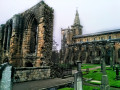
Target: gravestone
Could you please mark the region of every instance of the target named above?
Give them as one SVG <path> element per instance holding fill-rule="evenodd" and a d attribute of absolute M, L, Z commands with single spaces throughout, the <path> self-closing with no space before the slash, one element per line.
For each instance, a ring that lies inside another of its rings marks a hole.
<path fill-rule="evenodd" d="M 89 72 L 89 68 L 87 68 L 86 71 L 87 75 Z"/>
<path fill-rule="evenodd" d="M 12 90 L 12 75 L 13 77 L 12 72 L 12 66 L 7 63 L 3 64 L 1 66 L 0 72 L 1 72 L 0 76 L 1 74 L 0 81 L 0 90 Z"/>
<path fill-rule="evenodd" d="M 74 75 L 74 90 L 83 90 L 82 87 L 82 75 L 81 66 L 81 62 L 77 62 L 78 68 L 77 66 L 77 71 Z"/>
<path fill-rule="evenodd" d="M 106 71 L 106 67 L 104 59 L 103 60 L 103 65 L 102 63 L 103 67 L 102 66 L 103 69 L 102 74 L 102 78 L 100 90 L 110 90 L 110 85 L 109 87 L 108 79 Z"/>
<path fill-rule="evenodd" d="M 103 70 L 103 60 L 102 58 L 100 64 L 101 62 L 101 73 Z"/>
<path fill-rule="evenodd" d="M 113 72 L 115 69 L 115 65 L 113 65 Z"/>
<path fill-rule="evenodd" d="M 114 57 L 110 57 L 110 67 L 113 68 L 113 63 L 112 58 Z"/>
<path fill-rule="evenodd" d="M 116 68 L 116 80 L 120 80 L 119 72 L 119 68 L 117 66 Z"/>

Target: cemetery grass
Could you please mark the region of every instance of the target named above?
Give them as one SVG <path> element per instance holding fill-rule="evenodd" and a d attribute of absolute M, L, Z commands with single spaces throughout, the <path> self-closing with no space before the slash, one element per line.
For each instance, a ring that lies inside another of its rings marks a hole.
<path fill-rule="evenodd" d="M 100 66 L 100 64 L 82 64 L 82 67 L 80 68 L 85 69 L 90 68 L 94 68 L 98 66 Z"/>
<path fill-rule="evenodd" d="M 113 68 L 107 67 L 106 70 L 108 77 L 110 87 L 111 86 L 120 88 L 120 80 L 116 80 L 115 77 L 116 79 L 116 72 L 111 69 Z M 101 74 L 100 69 L 96 69 L 98 70 L 92 70 L 87 74 L 82 76 L 85 78 L 93 78 L 91 79 L 95 80 L 101 81 L 102 76 L 102 72 Z M 96 84 L 100 84 L 101 83 L 97 83 L 88 81 L 88 83 Z M 84 75 L 86 72 L 83 72 Z M 110 70 L 107 70 L 108 69 Z"/>
<path fill-rule="evenodd" d="M 85 69 L 90 68 L 94 68 L 98 66 L 100 66 L 100 64 L 82 64 L 82 67 L 80 68 Z M 73 69 L 77 69 L 77 67 L 73 67 Z"/>
<path fill-rule="evenodd" d="M 98 87 L 89 86 L 83 85 L 83 90 L 91 90 L 95 89 L 100 90 L 100 88 Z M 74 88 L 69 88 L 65 87 L 67 88 L 57 89 L 60 90 L 74 90 Z"/>

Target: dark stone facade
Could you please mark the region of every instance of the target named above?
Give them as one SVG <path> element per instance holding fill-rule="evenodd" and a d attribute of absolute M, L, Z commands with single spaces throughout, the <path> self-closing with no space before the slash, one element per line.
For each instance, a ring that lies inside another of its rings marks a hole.
<path fill-rule="evenodd" d="M 9 62 L 14 66 L 21 67 L 25 66 L 24 67 L 29 66 L 29 63 L 31 63 L 31 65 L 38 67 L 42 64 L 40 63 L 48 64 L 51 57 L 52 45 L 53 38 L 52 40 L 53 34 L 53 20 L 54 16 L 53 14 L 54 10 L 42 1 L 41 2 L 29 9 L 22 13 L 15 15 L 4 24 L 0 26 L 0 63 L 3 63 L 5 58 L 9 58 Z"/>

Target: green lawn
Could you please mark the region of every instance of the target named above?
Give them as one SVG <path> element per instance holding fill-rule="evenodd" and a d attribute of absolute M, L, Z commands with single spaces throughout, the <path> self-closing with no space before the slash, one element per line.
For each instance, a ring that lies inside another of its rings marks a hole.
<path fill-rule="evenodd" d="M 120 80 L 116 80 L 115 78 L 116 76 L 116 72 L 114 71 L 110 68 L 107 67 L 107 69 L 111 69 L 112 70 L 106 70 L 107 72 L 109 83 L 110 86 L 119 87 L 120 87 Z M 96 69 L 98 70 L 94 70 L 90 71 L 90 73 L 86 75 L 83 75 L 84 78 L 93 78 L 91 79 L 101 81 L 102 73 L 101 74 L 100 69 Z M 92 83 L 94 82 L 90 82 L 88 83 Z M 97 84 L 99 83 L 95 83 L 93 84 Z M 84 71 L 83 73 L 85 73 Z M 96 72 L 95 73 L 95 71 L 96 71 Z"/>
<path fill-rule="evenodd" d="M 100 64 L 82 64 L 82 67 L 80 68 L 85 69 L 90 68 L 94 68 L 98 66 L 100 66 Z M 73 67 L 73 69 L 77 69 L 77 65 L 76 67 Z"/>
<path fill-rule="evenodd" d="M 101 65 L 97 64 L 82 64 L 82 69 L 93 68 L 94 68 Z"/>
<path fill-rule="evenodd" d="M 93 80 L 97 80 L 101 81 L 102 72 L 101 74 L 100 69 L 96 69 L 98 70 L 92 70 L 87 74 L 82 76 L 85 78 L 92 78 Z M 82 72 L 85 73 L 87 72 Z"/>
<path fill-rule="evenodd" d="M 83 85 L 83 90 L 91 90 L 96 89 L 100 90 L 100 88 L 96 87 Z M 63 88 L 61 89 L 57 89 L 60 90 L 74 90 L 74 88 Z"/>

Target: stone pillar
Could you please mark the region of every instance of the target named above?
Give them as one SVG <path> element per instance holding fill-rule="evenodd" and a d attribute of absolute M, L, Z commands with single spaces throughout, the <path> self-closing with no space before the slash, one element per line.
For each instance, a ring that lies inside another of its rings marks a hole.
<path fill-rule="evenodd" d="M 114 60 L 113 59 L 113 46 L 111 46 L 111 50 L 110 57 L 110 65 L 113 69 L 113 64 Z"/>
<path fill-rule="evenodd" d="M 64 63 L 67 64 L 68 62 L 68 57 L 67 59 L 69 51 L 68 47 L 66 47 L 64 58 Z"/>
<path fill-rule="evenodd" d="M 71 58 L 69 58 L 72 65 L 74 64 L 73 59 L 74 55 L 73 51 L 73 47 L 72 46 L 70 52 L 71 50 L 71 56 L 68 56 Z"/>
<path fill-rule="evenodd" d="M 7 51 L 9 51 L 10 44 L 10 40 L 12 32 L 11 28 L 12 29 L 10 26 L 10 24 L 8 28 L 8 32 L 7 43 Z"/>
<path fill-rule="evenodd" d="M 42 13 L 43 13 L 42 17 L 39 18 L 39 20 L 37 20 L 39 24 L 38 27 L 38 35 L 37 39 L 38 37 L 37 41 L 38 39 L 37 48 L 37 57 L 35 66 L 39 67 L 41 63 L 41 62 L 45 64 L 43 65 L 50 65 L 51 61 L 50 63 L 52 52 L 53 37 L 53 19 L 54 15 L 53 17 L 53 12 L 52 8 L 46 7 L 48 6 L 43 6 Z"/>
<path fill-rule="evenodd" d="M 5 54 L 7 47 L 6 49 L 7 44 L 7 40 L 8 30 L 7 26 L 5 26 L 4 33 L 3 46 L 4 52 Z"/>
<path fill-rule="evenodd" d="M 69 48 L 68 59 L 68 63 L 71 64 L 72 64 L 70 59 L 71 59 L 72 52 L 70 46 Z"/>
<path fill-rule="evenodd" d="M 4 31 L 4 25 L 1 25 L 0 28 L 0 65 L 2 62 L 3 55 L 2 57 L 3 53 L 3 43 L 4 33 L 3 29 Z"/>
<path fill-rule="evenodd" d="M 86 49 L 86 52 L 85 63 L 87 63 L 88 55 L 88 51 Z"/>
<path fill-rule="evenodd" d="M 71 60 L 75 66 L 76 62 L 74 59 L 75 55 L 74 51 L 74 47 L 72 47 L 72 53 Z"/>
<path fill-rule="evenodd" d="M 95 55 L 95 45 L 92 45 L 93 50 L 92 53 L 92 59 L 91 63 L 94 63 Z"/>
<path fill-rule="evenodd" d="M 74 90 L 77 90 L 77 72 L 75 72 L 74 75 Z"/>
<path fill-rule="evenodd" d="M 80 59 L 81 53 L 81 46 L 79 46 L 79 50 L 78 59 L 79 60 L 82 62 Z"/>
<path fill-rule="evenodd" d="M 103 67 L 102 65 L 103 69 L 102 74 L 102 78 L 100 90 L 110 90 L 110 85 L 109 87 L 108 79 L 107 75 L 106 70 L 105 60 L 103 58 Z"/>
<path fill-rule="evenodd" d="M 9 52 L 10 54 L 10 58 L 9 62 L 14 66 L 18 66 L 19 65 L 19 63 L 16 59 L 16 55 L 18 50 L 18 40 L 19 30 L 18 26 L 19 28 L 19 15 L 15 15 L 12 19 L 13 23 L 12 21 L 12 33 L 10 41 L 10 48 Z M 17 56 L 17 58 L 18 58 L 18 57 Z M 18 65 L 17 64 L 18 62 Z"/>
<path fill-rule="evenodd" d="M 0 51 L 2 50 L 2 46 L 3 44 L 2 45 L 3 41 L 3 34 L 4 36 L 3 31 L 3 26 L 0 26 Z"/>
<path fill-rule="evenodd" d="M 77 67 L 78 65 L 77 70 L 77 71 L 74 75 L 74 90 L 83 90 L 82 83 L 82 75 L 81 66 L 81 62 L 77 62 Z"/>
<path fill-rule="evenodd" d="M 43 53 L 44 52 L 45 54 L 44 49 L 44 45 L 45 47 L 44 43 L 45 45 L 44 36 L 45 30 L 44 25 L 45 27 L 44 18 L 43 16 L 40 20 L 40 24 L 38 26 L 38 41 L 37 50 L 37 54 L 36 67 L 39 67 L 40 65 L 43 61 L 40 60 L 43 58 L 44 58 Z"/>
<path fill-rule="evenodd" d="M 100 63 L 101 61 L 101 71 L 103 71 L 103 60 L 105 63 L 104 59 L 105 60 L 106 53 L 104 45 L 102 46 L 101 47 L 101 58 L 100 56 L 101 60 Z"/>
<path fill-rule="evenodd" d="M 30 53 L 30 42 L 31 32 L 31 28 L 27 28 L 29 29 L 25 29 L 24 32 L 23 42 L 22 49 L 23 57 L 24 57 L 28 54 Z"/>
<path fill-rule="evenodd" d="M 102 53 L 100 54 L 102 54 L 101 59 L 101 66 L 102 74 L 102 78 L 100 90 L 110 90 L 110 85 L 109 87 L 108 79 L 106 71 L 105 59 L 106 53 L 104 44 L 101 49 Z"/>
<path fill-rule="evenodd" d="M 113 46 L 113 59 L 112 57 L 113 61 L 113 66 L 115 66 L 115 61 L 116 57 L 115 50 L 115 46 Z"/>

